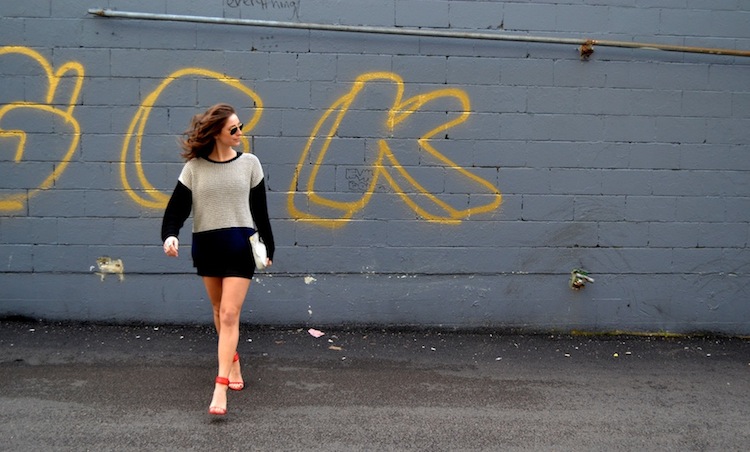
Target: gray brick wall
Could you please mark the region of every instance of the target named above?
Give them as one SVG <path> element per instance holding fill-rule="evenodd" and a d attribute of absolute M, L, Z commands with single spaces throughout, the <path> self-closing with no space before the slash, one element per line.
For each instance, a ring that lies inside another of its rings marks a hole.
<path fill-rule="evenodd" d="M 750 250 L 750 58 L 596 46 L 589 61 L 581 61 L 576 45 L 495 41 L 100 18 L 87 13 L 89 8 L 233 18 L 633 41 L 750 50 L 750 5 L 743 1 L 609 0 L 502 1 L 416 0 L 339 1 L 331 0 L 91 1 L 30 0 L 0 4 L 0 315 L 99 321 L 210 322 L 210 307 L 186 252 L 177 260 L 164 258 L 158 236 L 165 195 L 170 194 L 182 164 L 175 140 L 193 114 L 220 100 L 234 103 L 246 124 L 257 110 L 249 89 L 262 101 L 261 115 L 247 143 L 263 162 L 278 249 L 273 270 L 256 276 L 242 320 L 260 324 L 323 326 L 337 324 L 414 325 L 542 331 L 601 331 L 750 333 Z M 577 292 L 567 282 L 573 267 L 588 270 L 596 281 Z M 101 273 L 97 261 L 105 257 L 122 262 L 123 275 Z M 332 138 L 316 177 L 312 170 L 328 136 Z M 366 200 L 348 215 L 339 206 Z M 421 149 L 417 140 L 433 130 L 435 136 Z M 182 236 L 183 247 L 190 247 L 189 222 Z M 344 119 L 332 129 L 337 113 Z"/>

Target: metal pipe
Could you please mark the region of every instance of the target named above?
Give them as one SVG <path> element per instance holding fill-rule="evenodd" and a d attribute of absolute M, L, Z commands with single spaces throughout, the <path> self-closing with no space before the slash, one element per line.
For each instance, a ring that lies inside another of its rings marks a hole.
<path fill-rule="evenodd" d="M 330 31 L 367 33 L 450 38 L 529 42 L 559 44 L 569 44 L 581 46 L 581 55 L 585 58 L 593 51 L 591 46 L 615 47 L 690 53 L 694 53 L 750 57 L 750 51 L 729 49 L 660 44 L 623 41 L 585 39 L 577 38 L 563 38 L 536 36 L 470 32 L 447 31 L 443 30 L 388 27 L 355 26 L 258 20 L 250 19 L 239 19 L 184 15 L 162 14 L 119 11 L 107 9 L 89 9 L 87 13 L 103 17 L 184 22 L 283 28 Z"/>

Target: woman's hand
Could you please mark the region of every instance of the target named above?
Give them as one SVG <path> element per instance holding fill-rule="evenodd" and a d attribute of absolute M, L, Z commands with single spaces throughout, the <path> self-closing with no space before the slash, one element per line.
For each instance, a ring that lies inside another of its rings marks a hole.
<path fill-rule="evenodd" d="M 270 267 L 272 264 L 272 260 L 267 258 L 266 261 L 266 267 Z"/>
<path fill-rule="evenodd" d="M 163 245 L 165 254 L 172 257 L 178 257 L 179 242 L 177 238 L 172 235 L 165 240 Z"/>

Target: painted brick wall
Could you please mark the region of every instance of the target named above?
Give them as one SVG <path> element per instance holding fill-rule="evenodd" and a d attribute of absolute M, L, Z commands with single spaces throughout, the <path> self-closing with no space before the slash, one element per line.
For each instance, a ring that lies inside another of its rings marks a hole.
<path fill-rule="evenodd" d="M 243 148 L 256 153 L 264 164 L 278 249 L 273 270 L 255 278 L 243 316 L 246 323 L 323 326 L 342 323 L 534 330 L 645 331 L 750 333 L 750 149 L 750 58 L 595 46 L 591 59 L 582 62 L 576 45 L 403 36 L 107 18 L 87 14 L 90 7 L 125 11 L 331 24 L 440 29 L 456 31 L 632 41 L 750 50 L 750 2 L 743 0 L 565 0 L 546 1 L 318 0 L 84 0 L 29 0 L 0 2 L 0 314 L 95 321 L 210 322 L 210 308 L 186 251 L 176 261 L 163 256 L 159 239 L 160 216 L 182 165 L 176 141 L 191 116 L 219 100 L 234 103 L 251 129 Z M 582 267 L 596 280 L 577 292 L 569 287 L 570 271 Z M 183 250 L 190 249 L 189 223 L 181 236 Z"/>

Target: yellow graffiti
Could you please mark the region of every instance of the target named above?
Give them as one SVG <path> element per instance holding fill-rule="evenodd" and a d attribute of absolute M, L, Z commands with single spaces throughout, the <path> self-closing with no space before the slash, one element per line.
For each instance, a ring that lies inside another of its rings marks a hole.
<path fill-rule="evenodd" d="M 0 47 L 0 56 L 16 54 L 30 58 L 40 65 L 46 78 L 47 88 L 45 97 L 42 102 L 19 101 L 4 105 L 0 109 L 0 138 L 9 138 L 17 141 L 13 162 L 20 165 L 29 149 L 28 137 L 29 133 L 23 129 L 15 128 L 8 130 L 1 127 L 3 122 L 7 122 L 15 115 L 20 118 L 24 113 L 31 112 L 30 118 L 40 124 L 63 123 L 71 128 L 73 133 L 55 133 L 60 141 L 59 148 L 51 151 L 61 151 L 62 156 L 52 170 L 37 186 L 26 191 L 0 196 L 0 211 L 11 211 L 24 209 L 24 202 L 41 191 L 50 188 L 66 169 L 78 145 L 80 138 L 80 127 L 78 122 L 73 116 L 74 107 L 79 97 L 84 77 L 84 70 L 82 64 L 75 62 L 66 62 L 55 72 L 45 57 L 31 48 L 19 46 Z M 73 89 L 69 96 L 65 98 L 65 93 L 57 93 L 59 86 L 64 77 L 73 77 Z M 61 104 L 65 108 L 57 108 Z"/>
<path fill-rule="evenodd" d="M 367 205 L 381 179 L 387 183 L 406 205 L 427 221 L 454 224 L 472 215 L 491 211 L 499 207 L 503 198 L 493 184 L 465 169 L 440 152 L 431 142 L 436 136 L 466 121 L 470 113 L 470 103 L 466 93 L 457 89 L 440 89 L 403 100 L 404 82 L 398 75 L 390 72 L 375 72 L 361 75 L 357 78 L 349 92 L 334 102 L 315 125 L 295 170 L 288 195 L 288 210 L 294 218 L 333 228 L 343 226 L 359 211 Z M 393 103 L 385 118 L 386 131 L 391 134 L 428 103 L 439 100 L 458 101 L 460 111 L 457 116 L 439 124 L 419 137 L 417 141 L 419 148 L 435 159 L 439 168 L 457 175 L 458 179 L 490 194 L 489 202 L 469 208 L 456 208 L 430 191 L 402 165 L 386 139 L 378 139 L 378 152 L 373 164 L 373 176 L 361 197 L 353 200 L 343 201 L 328 198 L 321 195 L 315 190 L 315 184 L 333 140 L 350 108 L 357 97 L 369 83 L 383 86 L 384 82 L 394 84 L 396 92 Z M 306 194 L 308 210 L 298 207 L 298 192 Z M 316 213 L 310 212 L 315 207 Z"/>
<path fill-rule="evenodd" d="M 220 73 L 200 68 L 187 68 L 174 72 L 166 77 L 158 87 L 145 98 L 130 124 L 122 148 L 120 164 L 120 175 L 125 191 L 135 202 L 144 207 L 158 209 L 165 208 L 170 195 L 155 188 L 148 180 L 143 169 L 142 158 L 142 147 L 144 132 L 149 116 L 159 97 L 170 84 L 184 77 L 201 77 L 213 79 L 236 89 L 250 97 L 254 102 L 256 107 L 252 117 L 246 121 L 244 130 L 248 132 L 257 124 L 262 113 L 263 105 L 261 98 L 252 90 L 244 85 L 240 80 L 226 76 Z M 137 178 L 141 188 L 140 194 L 128 178 L 127 167 L 131 141 L 133 141 L 133 163 L 136 169 Z M 242 138 L 243 152 L 249 152 L 250 144 L 244 134 Z"/>

